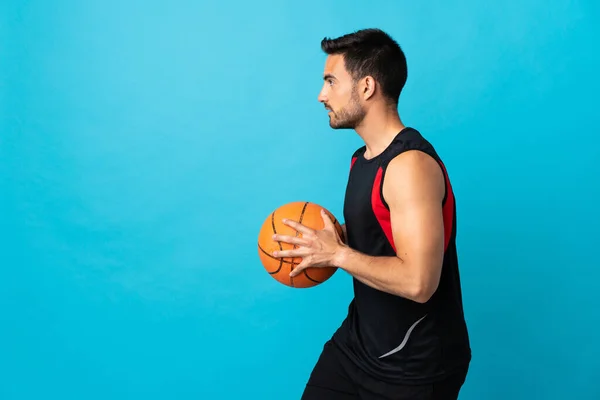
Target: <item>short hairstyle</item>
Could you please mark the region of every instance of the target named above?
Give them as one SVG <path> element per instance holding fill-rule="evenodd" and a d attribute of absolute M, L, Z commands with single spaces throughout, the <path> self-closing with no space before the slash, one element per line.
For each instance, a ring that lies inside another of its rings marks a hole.
<path fill-rule="evenodd" d="M 383 95 L 396 105 L 407 78 L 407 64 L 405 55 L 398 43 L 380 29 L 371 28 L 356 31 L 333 39 L 327 37 L 322 40 L 321 47 L 324 52 L 330 55 L 339 54 L 343 55 L 346 68 L 355 81 L 368 75 L 373 77 L 380 84 Z"/>

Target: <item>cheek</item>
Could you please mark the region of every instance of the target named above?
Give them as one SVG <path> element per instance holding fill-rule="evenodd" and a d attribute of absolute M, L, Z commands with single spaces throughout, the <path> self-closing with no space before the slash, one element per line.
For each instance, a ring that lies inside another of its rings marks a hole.
<path fill-rule="evenodd" d="M 351 99 L 352 95 L 351 89 L 344 87 L 337 86 L 333 87 L 326 87 L 324 91 L 327 97 L 329 106 L 335 109 L 340 109 L 351 103 Z"/>
<path fill-rule="evenodd" d="M 346 89 L 337 93 L 336 94 L 336 98 L 339 104 L 348 104 L 351 102 L 352 98 L 352 92 Z"/>

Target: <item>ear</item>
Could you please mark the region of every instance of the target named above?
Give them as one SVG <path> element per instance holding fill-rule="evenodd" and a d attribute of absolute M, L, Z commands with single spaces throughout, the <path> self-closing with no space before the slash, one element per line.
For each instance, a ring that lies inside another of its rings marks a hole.
<path fill-rule="evenodd" d="M 362 95 L 364 100 L 367 100 L 374 96 L 376 88 L 376 83 L 375 79 L 371 76 L 368 76 L 363 79 L 363 91 Z"/>

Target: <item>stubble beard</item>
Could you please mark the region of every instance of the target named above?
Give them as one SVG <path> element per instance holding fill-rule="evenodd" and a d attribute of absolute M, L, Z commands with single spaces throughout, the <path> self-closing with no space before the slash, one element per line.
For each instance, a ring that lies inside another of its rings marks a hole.
<path fill-rule="evenodd" d="M 331 128 L 336 129 L 355 129 L 363 120 L 366 114 L 359 101 L 358 94 L 355 87 L 355 89 L 353 89 L 351 98 L 348 104 L 336 112 L 332 110 L 329 123 Z"/>

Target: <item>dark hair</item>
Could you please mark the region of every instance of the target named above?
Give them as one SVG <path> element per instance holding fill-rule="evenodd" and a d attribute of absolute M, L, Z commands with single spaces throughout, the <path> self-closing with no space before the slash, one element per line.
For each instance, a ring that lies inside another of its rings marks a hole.
<path fill-rule="evenodd" d="M 321 43 L 322 50 L 329 55 L 340 54 L 344 56 L 345 66 L 355 81 L 368 75 L 372 76 L 380 84 L 383 94 L 395 104 L 397 104 L 401 92 L 407 80 L 407 68 L 406 57 L 400 46 L 386 33 L 379 29 L 372 28 L 360 30 L 334 39 L 324 38 Z"/>

